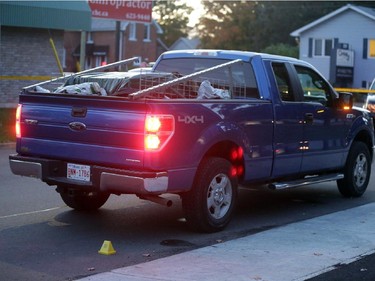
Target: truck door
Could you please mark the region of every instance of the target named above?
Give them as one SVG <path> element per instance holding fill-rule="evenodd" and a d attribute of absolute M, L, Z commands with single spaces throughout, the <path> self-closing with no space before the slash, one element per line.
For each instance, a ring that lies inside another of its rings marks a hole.
<path fill-rule="evenodd" d="M 274 146 L 274 162 L 272 176 L 275 177 L 294 175 L 300 171 L 303 153 L 300 146 L 303 146 L 303 103 L 298 100 L 298 96 L 296 94 L 296 82 L 291 80 L 289 75 L 290 69 L 290 65 L 280 62 L 272 62 L 271 66 L 274 74 L 275 81 L 270 81 L 276 83 L 278 87 L 271 87 L 278 89 L 278 93 L 274 93 Z"/>
<path fill-rule="evenodd" d="M 303 136 L 303 145 L 301 148 L 303 152 L 303 158 L 301 168 L 301 173 L 308 173 L 324 169 L 334 169 L 342 166 L 344 159 L 344 153 L 347 134 L 353 120 L 347 118 L 347 112 L 333 106 L 333 102 L 335 94 L 329 85 L 319 74 L 309 67 L 294 65 L 300 85 L 298 92 L 303 101 L 303 119 L 304 123 Z"/>

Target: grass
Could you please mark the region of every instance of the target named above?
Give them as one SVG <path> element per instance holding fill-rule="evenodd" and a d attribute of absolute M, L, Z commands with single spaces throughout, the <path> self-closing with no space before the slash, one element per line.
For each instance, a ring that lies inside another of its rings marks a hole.
<path fill-rule="evenodd" d="M 11 142 L 15 141 L 15 114 L 16 110 L 12 108 L 0 108 L 0 143 Z"/>

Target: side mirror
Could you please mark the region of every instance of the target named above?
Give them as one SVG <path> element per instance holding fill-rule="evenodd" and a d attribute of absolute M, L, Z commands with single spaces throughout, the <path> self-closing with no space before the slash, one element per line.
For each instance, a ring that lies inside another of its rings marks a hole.
<path fill-rule="evenodd" d="M 364 107 L 364 108 L 368 110 L 373 114 L 375 113 L 375 95 L 371 93 L 372 94 L 368 94 L 366 100 Z"/>
<path fill-rule="evenodd" d="M 337 106 L 340 109 L 344 110 L 348 110 L 352 109 L 353 105 L 353 97 L 352 93 L 344 92 L 338 92 L 339 96 Z"/>

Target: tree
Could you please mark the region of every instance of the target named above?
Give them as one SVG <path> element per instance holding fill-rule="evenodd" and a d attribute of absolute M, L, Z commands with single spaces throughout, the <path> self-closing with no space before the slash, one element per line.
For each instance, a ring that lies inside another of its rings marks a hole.
<path fill-rule="evenodd" d="M 252 39 L 249 35 L 251 31 L 252 26 L 255 21 L 254 7 L 257 5 L 256 2 L 250 1 L 245 2 L 233 1 L 204 1 L 205 16 L 200 19 L 200 22 L 197 27 L 198 33 L 203 47 L 230 49 L 247 49 L 247 46 Z"/>
<path fill-rule="evenodd" d="M 198 33 L 204 48 L 218 48 L 260 51 L 268 46 L 283 43 L 291 46 L 296 45 L 293 38 L 290 35 L 291 32 L 335 10 L 349 3 L 356 5 L 368 6 L 375 7 L 375 1 L 285 1 L 204 1 L 205 15 L 200 20 L 198 27 Z"/>
<path fill-rule="evenodd" d="M 162 33 L 161 38 L 167 46 L 171 46 L 175 41 L 181 37 L 187 37 L 190 30 L 188 26 L 189 18 L 189 14 L 192 12 L 193 8 L 184 3 L 180 1 L 166 0 L 156 0 L 154 8 L 155 17 L 163 30 L 163 35 Z"/>

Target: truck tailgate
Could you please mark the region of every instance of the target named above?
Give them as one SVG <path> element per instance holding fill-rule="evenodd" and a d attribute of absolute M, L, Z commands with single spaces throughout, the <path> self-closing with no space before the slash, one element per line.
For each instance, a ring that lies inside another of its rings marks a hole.
<path fill-rule="evenodd" d="M 143 167 L 143 147 L 144 121 L 147 110 L 145 102 L 132 102 L 114 98 L 103 98 L 91 96 L 78 96 L 35 94 L 20 94 L 20 101 L 22 107 L 21 124 L 22 138 L 17 141 L 17 153 L 24 155 L 30 155 L 63 160 L 75 161 L 81 163 L 93 163 L 121 167 Z"/>

